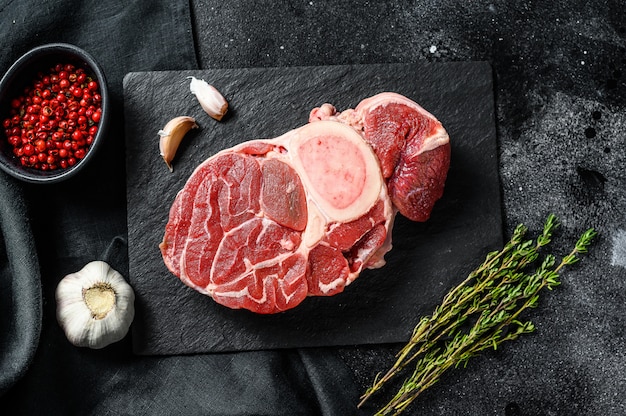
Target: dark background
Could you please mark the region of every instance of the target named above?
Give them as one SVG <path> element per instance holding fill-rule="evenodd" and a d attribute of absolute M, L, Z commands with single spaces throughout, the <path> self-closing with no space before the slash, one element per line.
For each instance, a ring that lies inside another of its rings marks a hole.
<path fill-rule="evenodd" d="M 2 224 L 4 256 L 0 256 L 3 310 L 0 357 L 10 358 L 8 337 L 29 325 L 31 335 L 38 333 L 38 323 L 9 320 L 23 299 L 11 279 L 24 277 L 15 265 L 18 254 L 28 253 L 28 243 L 12 234 L 33 232 L 38 261 L 31 261 L 31 278 L 41 276 L 41 334 L 26 371 L 17 373 L 18 382 L 1 391 L 0 408 L 11 414 L 84 414 L 353 415 L 357 397 L 394 355 L 400 345 L 362 346 L 244 353 L 158 357 L 132 356 L 129 338 L 98 352 L 70 347 L 55 320 L 54 287 L 64 275 L 99 257 L 108 260 L 127 276 L 125 252 L 125 210 L 122 77 L 130 71 L 408 62 L 489 61 L 493 69 L 504 234 L 508 235 L 522 221 L 536 234 L 550 211 L 563 222 L 551 247 L 556 254 L 565 255 L 581 232 L 592 226 L 601 232 L 588 256 L 562 274 L 563 285 L 543 297 L 539 308 L 530 312 L 537 332 L 472 360 L 466 368 L 452 371 L 417 401 L 410 414 L 444 415 L 621 415 L 626 413 L 626 313 L 626 74 L 626 13 L 621 2 L 394 1 L 309 1 L 297 2 L 216 1 L 168 2 L 26 1 L 0 3 L 1 71 L 34 45 L 63 40 L 85 48 L 101 62 L 109 78 L 117 114 L 109 143 L 83 178 L 47 188 L 21 185 L 2 175 L 3 203 L 25 230 Z M 36 309 L 38 298 L 28 299 Z"/>

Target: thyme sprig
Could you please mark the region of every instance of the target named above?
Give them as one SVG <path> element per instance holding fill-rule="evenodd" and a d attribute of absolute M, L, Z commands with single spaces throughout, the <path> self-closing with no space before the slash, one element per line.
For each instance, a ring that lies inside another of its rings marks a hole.
<path fill-rule="evenodd" d="M 536 329 L 532 322 L 521 318 L 522 312 L 538 305 L 540 291 L 545 288 L 552 290 L 560 284 L 559 273 L 563 267 L 576 263 L 580 254 L 586 253 L 597 232 L 590 228 L 582 234 L 572 250 L 556 265 L 556 257 L 551 254 L 545 255 L 539 266 L 532 270 L 531 266 L 537 263 L 541 249 L 551 242 L 553 232 L 559 225 L 555 215 L 550 214 L 545 221 L 542 233 L 534 240 L 524 240 L 528 229 L 522 223 L 516 227 L 511 238 L 501 250 L 488 253 L 484 262 L 468 275 L 466 279 L 447 294 L 432 315 L 421 318 L 407 344 L 400 350 L 392 367 L 383 375 L 378 374 L 371 387 L 364 393 L 358 406 L 362 406 L 370 397 L 382 389 L 387 382 L 405 370 L 409 364 L 414 364 L 414 370 L 405 380 L 394 396 L 376 415 L 400 414 L 425 390 L 437 382 L 443 373 L 452 367 L 465 366 L 470 358 L 487 349 L 496 349 L 504 342 L 517 339 L 520 335 L 532 332 Z"/>

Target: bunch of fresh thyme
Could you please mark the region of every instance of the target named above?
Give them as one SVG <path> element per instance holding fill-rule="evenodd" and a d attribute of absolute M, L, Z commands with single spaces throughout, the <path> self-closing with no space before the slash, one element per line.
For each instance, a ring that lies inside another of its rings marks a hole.
<path fill-rule="evenodd" d="M 414 370 L 405 380 L 395 395 L 376 415 L 400 414 L 425 390 L 437 382 L 443 373 L 450 368 L 465 365 L 469 359 L 485 349 L 496 349 L 503 342 L 516 339 L 519 335 L 532 332 L 536 329 L 531 321 L 524 320 L 519 316 L 525 309 L 537 307 L 540 291 L 545 288 L 551 290 L 560 284 L 559 273 L 562 268 L 578 261 L 578 254 L 585 253 L 597 233 L 594 229 L 589 229 L 581 235 L 573 250 L 555 267 L 556 259 L 552 254 L 547 254 L 537 268 L 529 270 L 538 259 L 540 249 L 550 243 L 553 231 L 558 225 L 557 218 L 551 213 L 545 222 L 542 234 L 535 240 L 523 240 L 528 229 L 522 224 L 518 225 L 509 241 L 502 250 L 489 253 L 483 263 L 460 284 L 449 292 L 431 316 L 423 317 L 415 328 L 407 345 L 398 353 L 396 362 L 383 376 L 378 375 L 373 384 L 361 398 L 360 406 L 394 377 L 404 370 L 409 364 L 414 363 Z"/>

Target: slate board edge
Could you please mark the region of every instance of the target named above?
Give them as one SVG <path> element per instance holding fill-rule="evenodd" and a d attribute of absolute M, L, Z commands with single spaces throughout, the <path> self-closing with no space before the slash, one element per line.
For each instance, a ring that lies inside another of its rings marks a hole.
<path fill-rule="evenodd" d="M 305 70 L 311 68 L 316 69 L 325 68 L 327 67 L 292 67 L 288 68 L 242 68 L 242 70 L 258 71 L 275 70 Z M 383 68 L 390 65 L 384 64 L 372 64 L 370 65 L 341 65 L 329 67 L 331 69 L 368 67 L 371 68 Z M 207 70 L 174 71 L 157 71 L 160 73 L 192 73 L 196 74 L 209 73 L 212 71 L 221 71 L 218 69 L 211 69 Z M 467 63 L 460 62 L 462 63 L 419 63 L 419 65 L 466 65 Z M 396 68 L 414 65 L 401 63 L 399 64 L 390 64 Z M 484 62 L 477 62 L 475 63 L 489 66 L 489 73 L 491 78 L 491 70 L 489 64 Z M 136 73 L 129 73 L 127 76 L 146 74 L 145 72 L 138 72 Z M 493 88 L 490 92 L 491 106 L 493 106 Z M 164 351 L 163 353 L 167 354 L 176 353 L 176 351 Z M 320 346 L 324 344 L 311 343 L 310 346 Z M 498 206 L 500 206 L 500 194 L 498 189 Z M 495 140 L 495 126 L 492 126 L 493 130 L 494 138 Z M 145 353 L 142 351 L 137 349 L 136 353 Z M 500 189 L 499 177 L 498 179 L 498 187 Z M 274 346 L 271 348 L 281 348 L 278 346 Z M 126 88 L 126 76 L 124 82 Z M 285 348 L 293 347 L 288 345 Z M 148 354 L 152 354 L 154 352 L 148 352 Z M 497 156 L 495 162 L 497 165 Z M 499 222 L 501 228 L 501 219 Z M 227 347 L 224 351 L 228 351 Z M 127 127 L 127 134 L 128 132 L 128 125 Z"/>

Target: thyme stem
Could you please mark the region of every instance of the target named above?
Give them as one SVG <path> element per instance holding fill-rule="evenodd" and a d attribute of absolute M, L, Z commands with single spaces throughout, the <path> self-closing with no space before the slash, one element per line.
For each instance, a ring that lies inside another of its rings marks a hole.
<path fill-rule="evenodd" d="M 527 271 L 538 259 L 540 250 L 551 242 L 553 232 L 559 225 L 556 217 L 550 213 L 544 224 L 543 231 L 536 240 L 524 240 L 528 229 L 522 224 L 517 226 L 511 238 L 501 250 L 489 253 L 484 262 L 468 275 L 466 279 L 450 291 L 430 316 L 422 317 L 415 328 L 409 341 L 398 353 L 395 362 L 384 375 L 378 375 L 372 384 L 361 397 L 359 408 L 373 395 L 380 391 L 388 382 L 406 369 L 409 364 L 414 364 L 414 370 L 406 379 L 393 397 L 376 415 L 400 414 L 425 390 L 435 384 L 444 372 L 453 366 L 466 365 L 469 359 L 485 349 L 496 348 L 504 342 L 516 339 L 523 334 L 533 332 L 535 328 L 531 321 L 520 321 L 520 316 L 526 309 L 537 307 L 540 291 L 546 288 L 551 290 L 560 284 L 559 273 L 563 267 L 576 263 L 579 259 L 579 254 L 586 253 L 597 232 L 590 228 L 581 235 L 573 250 L 555 267 L 556 258 L 548 254 L 534 271 Z"/>

